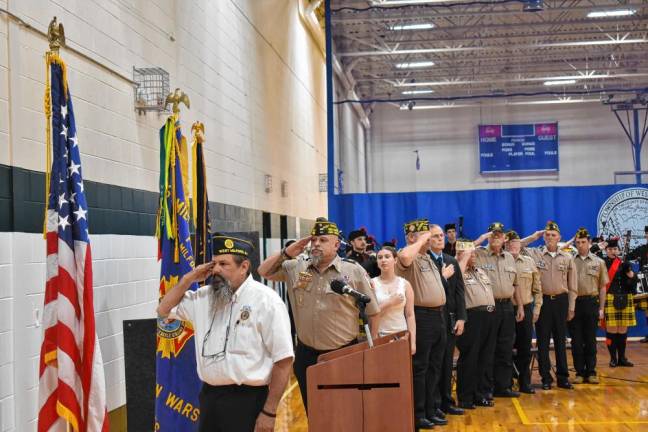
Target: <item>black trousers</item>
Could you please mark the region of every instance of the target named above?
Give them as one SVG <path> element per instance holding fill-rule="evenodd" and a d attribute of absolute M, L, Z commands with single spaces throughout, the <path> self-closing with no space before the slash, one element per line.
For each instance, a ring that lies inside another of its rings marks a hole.
<path fill-rule="evenodd" d="M 494 353 L 494 346 L 495 334 L 494 329 L 495 311 L 488 312 L 482 308 L 467 309 L 467 319 L 463 334 L 457 338 L 456 342 L 459 353 L 459 357 L 457 365 L 457 398 L 459 403 L 472 403 L 485 397 L 481 384 L 486 368 L 486 364 L 491 363 Z"/>
<path fill-rule="evenodd" d="M 420 419 L 432 415 L 438 407 L 434 396 L 438 385 L 446 342 L 446 332 L 445 315 L 442 309 L 435 309 L 415 306 L 416 336 L 416 353 L 412 359 L 413 371 L 414 401 L 415 407 L 415 418 Z"/>
<path fill-rule="evenodd" d="M 435 395 L 435 403 L 437 407 L 445 408 L 455 404 L 452 395 L 452 381 L 453 359 L 456 342 L 456 336 L 452 333 L 453 329 L 449 327 L 449 317 L 447 313 L 445 317 L 448 327 L 446 333 L 446 344 L 441 365 L 439 381 Z"/>
<path fill-rule="evenodd" d="M 531 383 L 531 373 L 530 369 L 533 328 L 533 309 L 534 305 L 532 301 L 531 303 L 524 305 L 524 318 L 521 322 L 516 322 L 516 336 L 514 346 L 516 353 L 513 358 L 518 374 L 518 384 L 520 388 L 530 387 Z"/>
<path fill-rule="evenodd" d="M 585 296 L 576 298 L 575 317 L 568 323 L 569 333 L 572 339 L 571 346 L 574 365 L 577 375 L 585 378 L 591 376 L 596 375 L 596 360 L 597 348 L 596 335 L 598 323 L 599 300 L 598 296 Z"/>
<path fill-rule="evenodd" d="M 302 399 L 306 413 L 308 411 L 307 388 L 307 368 L 317 363 L 318 356 L 333 350 L 323 351 L 316 350 L 304 344 L 299 339 L 295 351 L 295 357 L 293 365 L 293 370 L 299 386 Z M 353 340 L 348 344 L 339 348 L 343 348 L 357 343 L 357 340 Z"/>
<path fill-rule="evenodd" d="M 265 403 L 268 395 L 268 386 L 258 386 L 258 387 L 242 385 L 213 386 L 204 383 L 199 396 L 200 408 L 199 432 L 253 432 L 257 418 Z"/>
<path fill-rule="evenodd" d="M 568 296 L 566 293 L 556 296 L 543 295 L 543 305 L 540 312 L 539 318 L 535 325 L 536 331 L 538 350 L 538 362 L 540 374 L 543 383 L 549 383 L 553 382 L 551 375 L 551 364 L 549 354 L 550 339 L 553 338 L 554 344 L 556 368 L 556 375 L 558 382 L 564 382 L 568 381 L 569 374 L 568 373 L 565 342 L 566 336 L 568 304 Z"/>
<path fill-rule="evenodd" d="M 493 340 L 494 348 L 494 354 L 490 363 L 486 363 L 486 372 L 483 377 L 482 386 L 485 393 L 490 393 L 502 391 L 510 388 L 511 384 L 513 369 L 512 351 L 515 339 L 515 314 L 513 305 L 511 301 L 496 301 L 496 307 L 494 315 L 493 329 L 495 336 Z"/>

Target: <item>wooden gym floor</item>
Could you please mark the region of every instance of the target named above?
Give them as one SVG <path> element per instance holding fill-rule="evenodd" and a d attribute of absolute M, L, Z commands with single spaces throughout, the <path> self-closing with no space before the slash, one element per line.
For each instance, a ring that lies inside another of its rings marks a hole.
<path fill-rule="evenodd" d="M 598 370 L 601 380 L 599 385 L 586 384 L 576 385 L 574 390 L 553 389 L 549 391 L 538 389 L 536 395 L 523 395 L 518 399 L 495 399 L 495 408 L 479 408 L 461 416 L 448 416 L 449 424 L 434 429 L 442 432 L 499 431 L 598 431 L 602 432 L 625 431 L 648 431 L 648 343 L 628 342 L 627 357 L 636 365 L 631 368 L 610 368 L 608 352 L 603 342 L 598 342 Z M 275 431 L 288 432 L 307 432 L 308 428 L 299 390 L 293 377 L 279 406 Z M 539 385 L 539 374 L 533 370 L 533 383 Z M 571 368 L 571 354 L 568 350 L 568 358 Z M 572 369 L 569 376 L 574 377 Z"/>

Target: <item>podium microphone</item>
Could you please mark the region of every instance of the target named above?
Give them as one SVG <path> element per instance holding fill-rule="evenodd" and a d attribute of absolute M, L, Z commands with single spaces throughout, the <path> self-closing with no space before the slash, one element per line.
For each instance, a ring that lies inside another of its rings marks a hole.
<path fill-rule="evenodd" d="M 369 297 L 347 285 L 345 281 L 337 279 L 330 282 L 330 287 L 334 292 L 341 295 L 348 294 L 356 299 L 356 304 L 359 310 L 359 315 L 362 320 L 369 348 L 373 348 L 374 345 L 365 309 L 367 303 L 371 301 Z"/>
<path fill-rule="evenodd" d="M 352 288 L 348 285 L 342 280 L 337 279 L 330 282 L 331 289 L 336 293 L 341 295 L 346 294 L 351 296 L 355 298 L 359 302 L 365 304 L 370 302 L 371 300 L 368 296 Z"/>

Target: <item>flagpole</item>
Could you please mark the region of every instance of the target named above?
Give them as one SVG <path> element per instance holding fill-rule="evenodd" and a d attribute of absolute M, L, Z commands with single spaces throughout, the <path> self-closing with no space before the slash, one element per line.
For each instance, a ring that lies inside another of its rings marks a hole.
<path fill-rule="evenodd" d="M 46 82 L 44 100 L 44 109 L 46 120 L 46 137 L 45 141 L 46 151 L 46 161 L 45 174 L 46 178 L 44 216 L 43 221 L 43 237 L 46 238 L 47 226 L 47 209 L 49 200 L 51 167 L 52 160 L 51 149 L 51 119 L 52 115 L 51 96 L 50 71 L 50 66 L 52 59 L 59 56 L 59 50 L 61 46 L 65 46 L 64 28 L 62 23 L 57 23 L 57 18 L 55 15 L 50 22 L 48 28 L 48 39 L 50 50 L 45 53 L 46 77 Z"/>

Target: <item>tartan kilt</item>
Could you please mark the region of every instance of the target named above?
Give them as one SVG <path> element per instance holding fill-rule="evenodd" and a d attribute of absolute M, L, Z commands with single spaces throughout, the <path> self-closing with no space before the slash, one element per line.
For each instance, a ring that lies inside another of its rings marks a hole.
<path fill-rule="evenodd" d="M 634 299 L 634 305 L 636 310 L 639 310 L 648 311 L 648 298 L 643 298 L 641 299 Z"/>
<path fill-rule="evenodd" d="M 636 325 L 635 310 L 633 302 L 633 295 L 628 293 L 628 304 L 626 308 L 620 310 L 615 308 L 613 304 L 614 296 L 613 294 L 606 294 L 605 315 L 605 323 L 607 327 L 622 326 L 626 326 L 628 327 Z"/>

